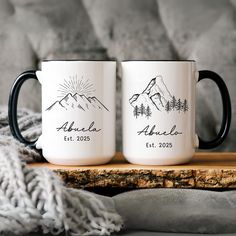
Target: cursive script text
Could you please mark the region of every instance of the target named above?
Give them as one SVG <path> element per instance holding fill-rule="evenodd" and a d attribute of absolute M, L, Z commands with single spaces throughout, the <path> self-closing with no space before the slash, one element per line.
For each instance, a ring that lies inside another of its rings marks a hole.
<path fill-rule="evenodd" d="M 91 122 L 89 126 L 85 128 L 86 127 L 80 128 L 82 127 L 75 127 L 74 123 L 75 123 L 74 121 L 70 123 L 68 121 L 66 122 L 61 126 L 55 129 L 58 131 L 71 132 L 75 131 L 76 132 L 98 132 L 102 130 L 100 129 L 96 129 L 98 128 L 94 127 L 95 121 Z"/>
<path fill-rule="evenodd" d="M 156 130 L 156 125 L 153 125 L 151 128 L 150 125 L 147 125 L 145 128 L 140 131 L 136 132 L 139 134 L 137 135 L 142 135 L 142 134 L 146 136 L 158 135 L 159 136 L 173 136 L 180 135 L 183 133 L 176 130 L 176 125 L 175 125 L 168 131 L 162 131 Z"/>

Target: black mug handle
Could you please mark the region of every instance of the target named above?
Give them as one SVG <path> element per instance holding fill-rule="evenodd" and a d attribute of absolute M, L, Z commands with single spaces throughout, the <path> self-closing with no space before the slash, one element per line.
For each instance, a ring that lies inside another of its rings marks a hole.
<path fill-rule="evenodd" d="M 18 98 L 21 87 L 25 81 L 29 79 L 33 79 L 38 80 L 36 75 L 36 71 L 26 71 L 19 75 L 12 86 L 9 97 L 8 108 L 8 116 L 10 129 L 13 136 L 22 143 L 23 143 L 28 146 L 36 149 L 36 141 L 38 140 L 32 141 L 26 140 L 22 135 L 19 128 L 17 118 L 17 110 Z"/>
<path fill-rule="evenodd" d="M 202 149 L 209 149 L 214 148 L 220 145 L 225 139 L 229 131 L 231 120 L 231 102 L 228 90 L 225 83 L 221 77 L 216 73 L 212 71 L 204 70 L 200 71 L 199 70 L 199 75 L 198 82 L 204 79 L 210 79 L 214 81 L 218 87 L 221 95 L 223 108 L 223 114 L 221 126 L 220 130 L 216 137 L 212 140 L 211 141 L 207 141 L 203 140 L 199 137 L 199 148 Z"/>

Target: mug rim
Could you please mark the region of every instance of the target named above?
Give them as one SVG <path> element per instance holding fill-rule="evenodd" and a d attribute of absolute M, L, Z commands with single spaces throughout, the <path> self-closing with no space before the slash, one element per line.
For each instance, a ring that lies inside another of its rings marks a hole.
<path fill-rule="evenodd" d="M 194 60 L 122 60 L 124 61 L 120 61 L 123 62 L 197 62 Z"/>
<path fill-rule="evenodd" d="M 116 62 L 116 60 L 91 60 L 75 59 L 44 59 L 40 62 Z"/>

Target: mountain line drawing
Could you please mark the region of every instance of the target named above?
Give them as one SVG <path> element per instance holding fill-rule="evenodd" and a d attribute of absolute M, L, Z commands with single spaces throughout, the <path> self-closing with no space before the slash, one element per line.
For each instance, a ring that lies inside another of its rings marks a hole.
<path fill-rule="evenodd" d="M 76 94 L 67 93 L 62 99 L 56 101 L 47 108 L 46 111 L 57 110 L 72 110 L 76 109 L 86 112 L 84 111 L 93 110 L 104 110 L 109 112 L 109 109 L 95 96 L 89 97 L 83 94 L 74 93 Z"/>
<path fill-rule="evenodd" d="M 133 107 L 133 114 L 136 118 L 139 116 L 143 116 L 147 118 L 151 117 L 153 113 L 154 110 L 161 112 L 165 111 L 169 113 L 171 111 L 185 112 L 189 109 L 188 108 L 187 100 L 182 101 L 171 94 L 162 77 L 162 76 L 159 75 L 152 79 L 150 81 L 146 87 L 141 93 L 137 93 L 132 96 L 129 100 L 130 105 Z"/>

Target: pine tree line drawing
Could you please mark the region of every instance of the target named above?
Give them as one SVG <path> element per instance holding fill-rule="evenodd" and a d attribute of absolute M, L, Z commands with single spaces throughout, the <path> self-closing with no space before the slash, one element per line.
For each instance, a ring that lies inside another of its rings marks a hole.
<path fill-rule="evenodd" d="M 145 107 L 143 103 L 138 107 L 137 104 L 134 108 L 133 113 L 136 118 L 138 118 L 138 116 L 143 116 L 147 118 L 151 117 L 152 114 L 151 109 L 149 106 Z"/>
<path fill-rule="evenodd" d="M 187 100 L 185 98 L 182 102 L 181 99 L 176 99 L 174 95 L 172 98 L 172 100 L 168 101 L 165 106 L 165 110 L 168 112 L 173 111 L 184 112 L 184 113 L 188 111 L 189 107 L 188 106 Z"/>
<path fill-rule="evenodd" d="M 172 98 L 172 100 L 168 101 L 167 102 L 165 106 L 165 111 L 169 113 L 169 112 L 174 111 L 180 112 L 184 112 L 184 113 L 188 111 L 188 109 L 189 109 L 187 100 L 185 98 L 183 101 L 179 98 L 180 99 L 176 99 L 174 95 Z M 137 104 L 134 108 L 133 113 L 134 117 L 138 118 L 139 116 L 148 118 L 152 116 L 152 112 L 150 106 L 148 105 L 145 107 L 143 103 L 139 106 Z"/>

